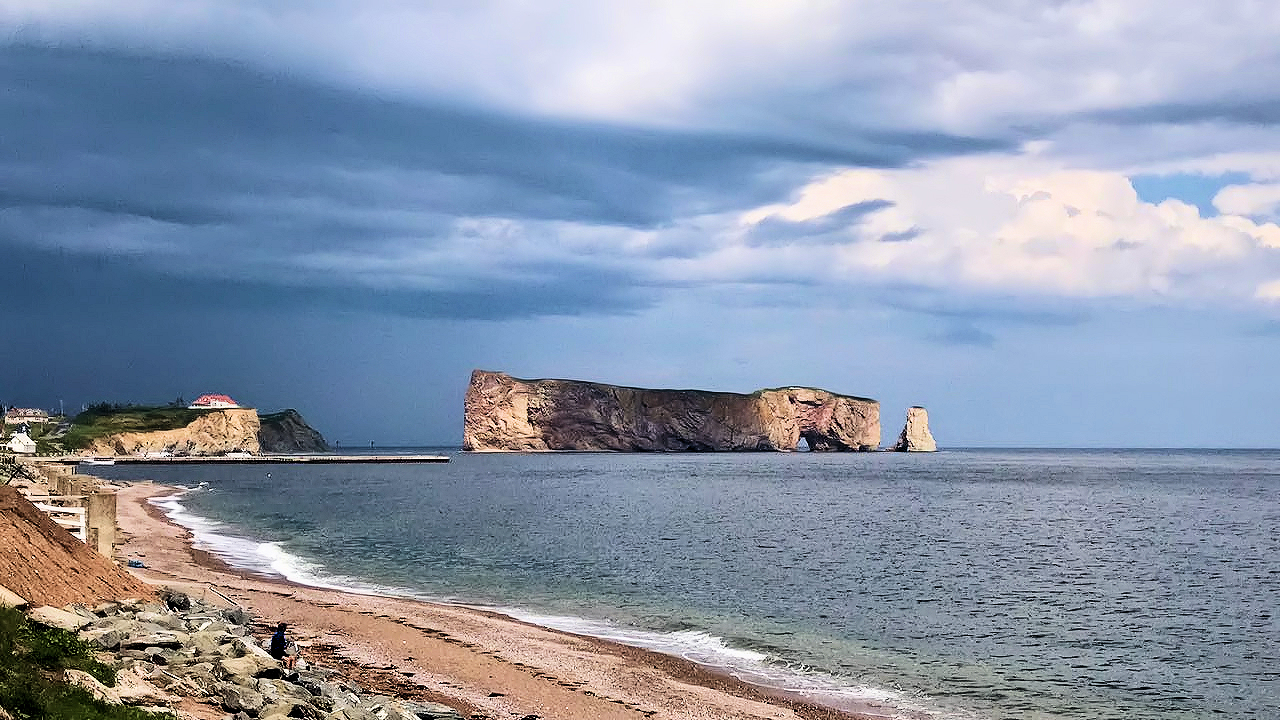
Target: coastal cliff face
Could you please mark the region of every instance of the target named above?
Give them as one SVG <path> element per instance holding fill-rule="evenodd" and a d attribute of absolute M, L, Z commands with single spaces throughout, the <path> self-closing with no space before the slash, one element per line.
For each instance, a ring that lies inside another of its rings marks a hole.
<path fill-rule="evenodd" d="M 228 409 L 205 412 L 188 425 L 178 429 L 147 432 L 126 432 L 95 439 L 83 452 L 90 455 L 131 455 L 158 452 L 181 453 L 195 455 L 213 455 L 231 452 L 245 452 L 256 453 L 260 451 L 258 436 L 261 422 L 255 409 Z"/>
<path fill-rule="evenodd" d="M 937 446 L 929 428 L 927 411 L 923 408 L 917 406 L 909 409 L 906 422 L 897 442 L 893 448 L 894 451 L 905 452 L 936 452 Z"/>
<path fill-rule="evenodd" d="M 260 428 L 258 432 L 258 440 L 262 452 L 271 453 L 305 453 L 324 452 L 329 450 L 328 444 L 320 433 L 308 425 L 296 410 L 288 409 L 280 412 L 260 416 Z"/>
<path fill-rule="evenodd" d="M 792 387 L 764 390 L 749 394 L 687 390 L 643 389 L 569 380 L 520 380 L 503 373 L 475 370 L 466 394 L 463 449 L 473 451 L 536 451 L 559 450 L 646 452 L 730 451 L 794 451 L 801 438 L 815 451 L 876 450 L 880 441 L 879 403 L 873 400 L 836 394 L 819 389 Z"/>

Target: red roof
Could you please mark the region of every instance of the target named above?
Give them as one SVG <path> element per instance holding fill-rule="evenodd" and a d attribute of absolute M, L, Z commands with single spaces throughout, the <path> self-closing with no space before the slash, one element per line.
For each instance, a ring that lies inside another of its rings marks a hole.
<path fill-rule="evenodd" d="M 229 396 L 221 394 L 204 394 L 194 401 L 193 405 L 206 405 L 213 404 L 218 402 L 230 404 L 238 404 Z"/>

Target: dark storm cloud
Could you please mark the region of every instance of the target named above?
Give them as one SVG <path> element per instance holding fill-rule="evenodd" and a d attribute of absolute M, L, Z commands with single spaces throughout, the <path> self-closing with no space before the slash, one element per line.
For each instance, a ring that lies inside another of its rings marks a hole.
<path fill-rule="evenodd" d="M 935 342 L 943 345 L 954 346 L 968 346 L 988 348 L 994 346 L 996 340 L 995 336 L 980 329 L 975 326 L 966 324 L 959 324 L 929 338 Z"/>
<path fill-rule="evenodd" d="M 337 285 L 290 285 L 232 278 L 180 277 L 158 273 L 137 257 L 84 256 L 17 246 L 4 248 L 4 262 L 0 264 L 0 288 L 8 294 L 7 310 L 50 318 L 52 323 L 70 315 L 91 316 L 103 322 L 131 324 L 142 313 L 167 315 L 169 322 L 182 323 L 187 314 L 209 307 L 227 310 L 333 313 L 373 313 L 403 317 L 490 320 L 565 315 L 626 314 L 651 305 L 654 291 L 633 286 L 624 275 L 594 267 L 559 268 L 561 275 L 537 280 L 503 279 L 459 289 L 427 290 L 384 289 Z"/>
<path fill-rule="evenodd" d="M 1250 99 L 1229 99 L 1201 102 L 1173 102 L 1149 104 L 1090 113 L 1083 118 L 1089 121 L 1129 125 L 1165 124 L 1178 125 L 1217 122 L 1243 125 L 1274 126 L 1280 123 L 1280 98 L 1254 98 Z"/>
<path fill-rule="evenodd" d="M 493 270 L 468 276 L 457 266 L 437 269 L 447 291 L 416 290 L 411 282 L 379 291 L 367 274 L 356 281 L 343 266 L 292 268 L 299 254 L 329 251 L 337 258 L 394 256 L 394 251 L 437 250 L 451 238 L 458 253 L 456 223 L 469 217 L 635 229 L 667 228 L 680 217 L 745 208 L 784 198 L 824 167 L 896 167 L 927 156 L 988 148 L 986 141 L 935 134 L 868 132 L 833 144 L 792 137 L 652 129 L 524 117 L 450 104 L 402 101 L 224 62 L 82 49 L 18 46 L 0 50 L 0 240 L 11 254 L 18 245 L 98 258 L 125 255 L 128 267 L 109 265 L 108 276 L 133 280 L 116 290 L 122 298 L 139 288 L 181 285 L 164 290 L 196 300 L 220 293 L 190 291 L 191 281 L 236 287 L 236 295 L 258 302 L 336 300 L 385 311 L 467 317 L 607 310 L 634 307 L 637 270 L 602 259 L 548 252 L 552 265 L 529 273 L 529 257 L 470 257 Z M 699 253 L 698 238 L 676 248 L 669 239 L 652 243 L 647 256 L 686 257 Z M 854 221 L 875 203 L 845 209 L 852 214 L 818 222 Z M 45 254 L 29 251 L 24 262 L 37 263 Z M 554 246 L 555 236 L 533 240 Z"/>
<path fill-rule="evenodd" d="M 776 216 L 766 218 L 755 225 L 746 238 L 746 244 L 753 247 L 773 247 L 789 245 L 843 244 L 850 240 L 848 230 L 862 221 L 866 216 L 894 205 L 891 201 L 877 199 L 852 204 L 835 210 L 823 216 L 801 221 L 795 221 Z"/>
<path fill-rule="evenodd" d="M 920 287 L 898 287 L 891 300 L 886 300 L 884 304 L 897 310 L 947 321 L 957 327 L 969 327 L 976 323 L 1016 326 L 1070 327 L 1086 323 L 1091 316 L 1077 305 L 1046 299 L 1038 302 L 1019 297 L 989 297 L 965 299 Z"/>

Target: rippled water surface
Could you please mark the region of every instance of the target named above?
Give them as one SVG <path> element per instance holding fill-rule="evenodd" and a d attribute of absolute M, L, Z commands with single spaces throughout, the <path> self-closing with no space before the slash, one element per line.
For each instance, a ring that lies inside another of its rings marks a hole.
<path fill-rule="evenodd" d="M 179 499 L 199 537 L 240 565 L 267 568 L 310 582 L 366 586 L 495 606 L 551 624 L 637 642 L 730 668 L 758 680 L 840 697 L 874 697 L 907 711 L 962 718 L 1280 718 L 1280 453 L 1271 451 L 973 451 L 934 454 L 474 455 L 455 453 L 449 465 L 263 466 L 100 469 L 111 476 L 147 475 L 163 482 L 208 485 Z"/>

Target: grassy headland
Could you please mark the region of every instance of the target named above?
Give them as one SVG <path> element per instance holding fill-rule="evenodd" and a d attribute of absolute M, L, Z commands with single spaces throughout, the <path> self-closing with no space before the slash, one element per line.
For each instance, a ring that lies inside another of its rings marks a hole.
<path fill-rule="evenodd" d="M 207 411 L 172 405 L 158 406 L 117 405 L 99 403 L 89 407 L 74 418 L 62 441 L 63 446 L 70 451 L 84 448 L 98 438 L 125 432 L 147 432 L 179 429 L 187 426 Z"/>

